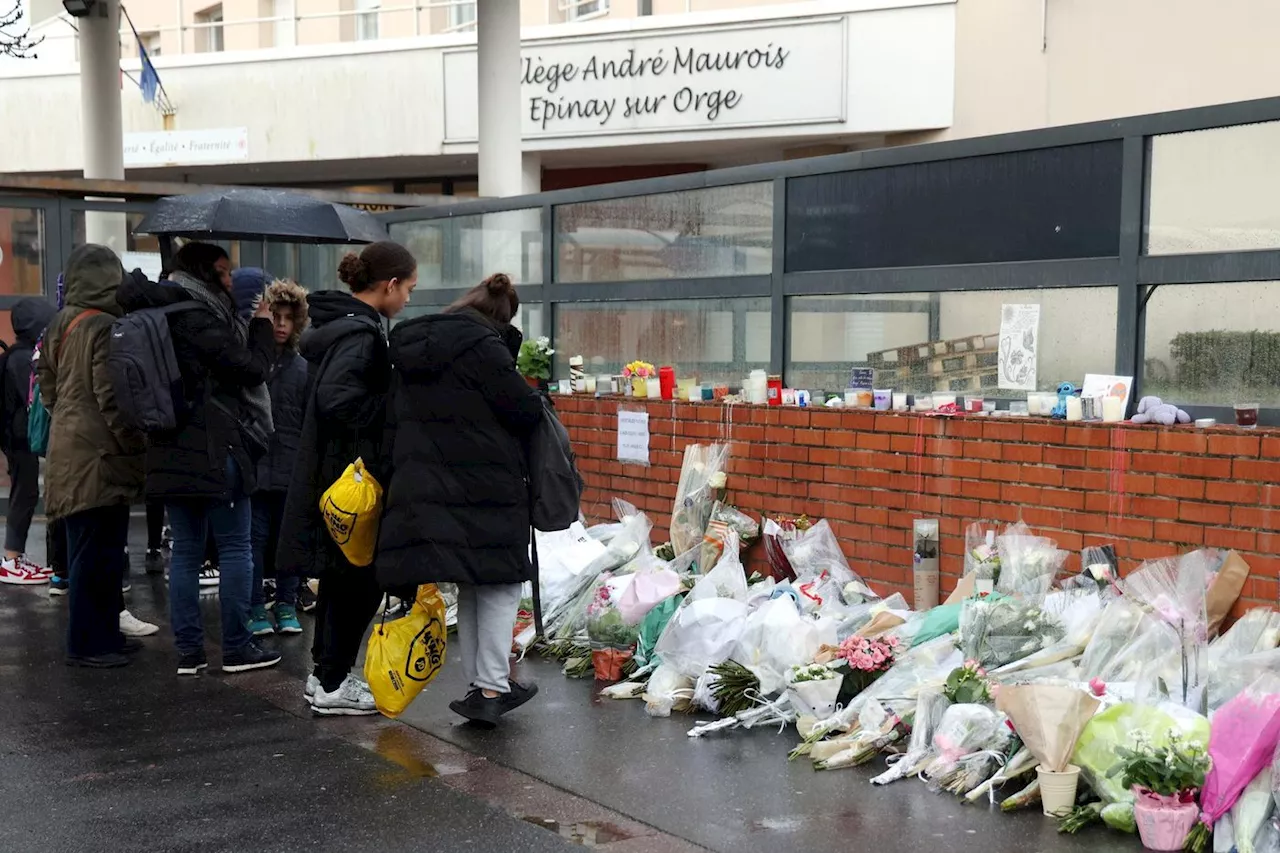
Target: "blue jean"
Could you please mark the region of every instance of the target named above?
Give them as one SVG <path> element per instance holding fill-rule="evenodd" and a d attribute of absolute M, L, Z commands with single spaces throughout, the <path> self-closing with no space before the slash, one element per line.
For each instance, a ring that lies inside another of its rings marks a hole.
<path fill-rule="evenodd" d="M 203 627 L 200 609 L 199 574 L 205 559 L 206 539 L 210 528 L 217 546 L 220 572 L 220 598 L 223 653 L 239 651 L 253 639 L 248 627 L 253 574 L 251 539 L 251 501 L 243 493 L 242 479 L 234 461 L 229 456 L 227 465 L 228 479 L 233 485 L 231 501 L 200 499 L 169 500 L 166 504 L 174 536 L 170 575 L 170 617 L 178 651 L 183 654 L 198 652 L 203 648 Z"/>
<path fill-rule="evenodd" d="M 280 605 L 296 606 L 299 578 L 295 575 L 279 577 L 275 570 L 275 553 L 280 536 L 285 506 L 286 492 L 260 491 L 252 496 L 253 585 L 251 602 L 254 606 L 265 605 L 266 601 L 263 585 L 264 577 L 271 576 L 276 578 L 276 589 L 275 602 Z"/>

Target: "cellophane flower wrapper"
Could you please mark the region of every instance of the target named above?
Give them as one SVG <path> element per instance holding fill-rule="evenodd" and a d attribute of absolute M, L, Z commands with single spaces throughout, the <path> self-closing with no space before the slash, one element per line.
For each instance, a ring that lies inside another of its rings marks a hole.
<path fill-rule="evenodd" d="M 785 596 L 767 601 L 748 615 L 730 658 L 750 670 L 760 681 L 760 692 L 764 695 L 773 695 L 785 689 L 788 674 L 793 667 L 813 660 L 821 646 L 835 644 L 835 624 L 826 620 L 820 621 L 804 617 L 791 597 Z"/>
<path fill-rule="evenodd" d="M 736 545 L 736 534 L 729 530 L 728 539 L 734 547 L 727 547 L 713 568 L 704 569 L 704 573 L 695 583 L 687 598 L 687 603 L 713 598 L 725 598 L 745 603 L 748 598 L 748 585 L 746 575 Z"/>
<path fill-rule="evenodd" d="M 1218 710 L 1213 718 L 1208 749 L 1212 764 L 1200 797 L 1202 823 L 1211 827 L 1217 819 L 1235 804 L 1245 788 L 1261 770 L 1272 762 L 1280 736 L 1280 678 L 1267 673 Z"/>
<path fill-rule="evenodd" d="M 694 680 L 680 673 L 673 667 L 661 663 L 651 674 L 643 696 L 646 706 L 646 713 L 653 717 L 667 717 L 674 710 L 685 705 L 692 700 L 694 689 Z"/>
<path fill-rule="evenodd" d="M 990 531 L 979 522 L 974 522 L 966 529 L 965 540 L 965 575 L 973 574 L 977 580 L 989 581 L 994 585 L 1000 573 L 1000 559 L 999 552 L 994 543 L 994 537 L 988 535 Z M 988 539 L 993 539 L 989 544 Z"/>
<path fill-rule="evenodd" d="M 1211 672 L 1221 663 L 1236 658 L 1276 649 L 1280 642 L 1280 613 L 1269 608 L 1261 607 L 1249 610 L 1227 630 L 1209 644 L 1209 664 Z"/>
<path fill-rule="evenodd" d="M 1065 635 L 1062 625 L 1044 611 L 1038 602 L 1022 598 L 1004 597 L 999 599 L 981 598 L 968 599 L 963 603 L 959 623 L 960 646 L 965 658 L 977 660 L 987 667 L 998 667 L 1026 657 L 1060 640 Z"/>
<path fill-rule="evenodd" d="M 1268 673 L 1280 676 L 1280 648 L 1259 653 L 1221 658 L 1210 670 L 1206 700 L 1210 718 L 1224 705 L 1239 694 L 1259 678 Z"/>
<path fill-rule="evenodd" d="M 933 745 L 935 756 L 924 768 L 924 775 L 931 783 L 942 784 L 950 774 L 961 768 L 961 762 L 966 756 L 985 751 L 1003 751 L 1008 744 L 1011 734 L 1005 716 L 989 706 L 972 704 L 955 704 L 946 709 L 933 736 Z"/>
<path fill-rule="evenodd" d="M 1110 775 L 1120 759 L 1117 749 L 1131 746 L 1135 732 L 1141 731 L 1147 735 L 1153 747 L 1161 748 L 1168 745 L 1170 732 L 1174 731 L 1202 746 L 1208 745 L 1210 729 L 1208 719 L 1175 705 L 1152 706 L 1133 703 L 1121 703 L 1097 712 L 1085 725 L 1076 743 L 1070 762 L 1080 767 L 1082 777 L 1103 802 L 1109 804 L 1132 804 L 1134 797 L 1132 791 L 1123 785 L 1119 775 Z"/>
<path fill-rule="evenodd" d="M 655 648 L 668 623 L 678 610 L 683 600 L 684 595 L 677 595 L 662 602 L 647 614 L 638 627 L 636 647 L 634 657 L 638 666 L 643 667 L 653 662 L 655 655 Z"/>
<path fill-rule="evenodd" d="M 725 548 L 724 532 L 731 528 L 737 536 L 740 550 L 748 548 L 760 535 L 760 526 L 756 521 L 735 507 L 718 500 L 713 503 L 703 540 L 699 549 L 698 566 L 713 566 Z"/>
<path fill-rule="evenodd" d="M 1072 686 L 1049 684 L 1028 684 L 1004 687 L 998 693 L 996 707 L 1011 720 L 1023 743 L 1047 769 L 1062 773 L 1068 764 L 1079 736 L 1085 725 L 1099 707 L 1099 701 L 1087 692 Z"/>
<path fill-rule="evenodd" d="M 1119 681 L 1139 681 L 1168 651 L 1179 649 L 1179 638 L 1171 627 L 1147 611 L 1139 603 L 1122 596 L 1108 604 L 1093 636 L 1084 650 L 1079 668 L 1081 680 L 1098 678 L 1107 683 Z"/>
<path fill-rule="evenodd" d="M 724 444 L 703 445 L 695 444 L 686 447 L 672 515 L 670 529 L 671 541 L 677 555 L 701 546 L 716 496 L 711 482 L 715 476 L 724 472 L 729 457 L 729 446 Z"/>
<path fill-rule="evenodd" d="M 1179 639 L 1177 657 L 1171 656 L 1161 667 L 1160 683 L 1170 696 L 1197 710 L 1204 705 L 1204 693 L 1208 674 L 1208 622 L 1206 598 L 1212 554 L 1198 550 L 1180 557 L 1148 561 L 1118 583 L 1124 595 L 1142 603 L 1176 632 Z"/>
<path fill-rule="evenodd" d="M 815 586 L 830 582 L 834 585 L 835 594 L 838 598 L 846 585 L 856 581 L 866 589 L 870 598 L 876 597 L 863 580 L 850 568 L 839 542 L 828 522 L 824 518 L 805 531 L 799 532 L 793 539 L 782 542 L 782 547 L 796 574 L 795 585 L 799 588 L 811 584 Z"/>
<path fill-rule="evenodd" d="M 638 634 L 638 625 L 627 624 L 616 604 L 634 582 L 635 573 L 616 575 L 605 573 L 594 583 L 592 598 L 587 607 L 587 632 L 593 650 L 613 649 L 629 651 L 634 648 Z"/>
<path fill-rule="evenodd" d="M 691 679 L 697 679 L 711 666 L 721 663 L 729 658 L 746 624 L 747 607 L 743 602 L 728 598 L 713 597 L 700 600 L 691 600 L 691 594 L 670 620 L 655 647 L 655 652 L 666 666 Z"/>
<path fill-rule="evenodd" d="M 1073 659 L 1082 653 L 1092 638 L 1102 618 L 1104 606 L 1097 588 L 1080 587 L 1069 590 L 1053 591 L 1046 596 L 1040 608 L 1045 615 L 1062 626 L 1063 636 L 1056 641 L 1029 655 L 999 667 L 993 674 L 1002 674 L 1048 666 L 1061 661 Z"/>
<path fill-rule="evenodd" d="M 1254 840 L 1274 810 L 1272 766 L 1268 762 L 1247 786 L 1229 813 L 1235 832 L 1235 849 L 1240 853 L 1256 853 Z M 1218 842 L 1217 832 L 1215 828 L 1215 846 Z"/>
<path fill-rule="evenodd" d="M 1067 552 L 1060 550 L 1052 540 L 1023 533 L 1007 533 L 997 539 L 1000 562 L 1000 574 L 995 586 L 996 591 L 1012 596 L 1021 596 L 1039 600 L 1046 595 L 1068 557 Z"/>
<path fill-rule="evenodd" d="M 540 574 L 543 596 L 543 619 L 548 641 L 562 641 L 584 634 L 586 629 L 586 606 L 589 601 L 593 585 L 604 572 L 622 573 L 630 562 L 651 553 L 649 541 L 652 523 L 647 516 L 624 502 L 615 499 L 615 508 L 622 516 L 621 527 L 604 548 L 593 560 L 567 580 L 548 588 L 544 566 L 543 551 L 539 551 Z"/>
<path fill-rule="evenodd" d="M 679 592 L 682 586 L 681 573 L 674 567 L 678 564 L 691 565 L 696 555 L 697 551 L 691 551 L 669 563 L 648 552 L 633 561 L 635 568 L 635 581 L 626 588 L 615 603 L 626 624 L 638 625 L 651 610 L 663 601 Z"/>
<path fill-rule="evenodd" d="M 935 754 L 933 738 L 946 712 L 952 705 L 942 690 L 938 688 L 921 689 L 917 698 L 911 733 L 905 753 L 895 759 L 889 769 L 871 780 L 873 784 L 883 785 L 920 772 L 926 761 Z"/>

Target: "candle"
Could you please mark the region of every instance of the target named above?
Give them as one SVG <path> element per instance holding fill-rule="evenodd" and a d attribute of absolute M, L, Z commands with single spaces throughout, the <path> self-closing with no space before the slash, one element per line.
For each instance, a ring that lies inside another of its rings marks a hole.
<path fill-rule="evenodd" d="M 857 405 L 858 397 L 858 390 L 850 388 L 844 391 L 844 402 L 847 407 L 854 407 Z"/>
<path fill-rule="evenodd" d="M 873 389 L 873 406 L 875 410 L 886 411 L 890 408 L 892 400 L 892 393 L 891 389 Z"/>
<path fill-rule="evenodd" d="M 1123 400 L 1118 397 L 1110 396 L 1103 399 L 1102 408 L 1102 420 L 1107 423 L 1113 423 L 1123 421 L 1124 411 Z"/>
<path fill-rule="evenodd" d="M 1068 396 L 1066 399 L 1066 420 L 1069 422 L 1077 422 L 1082 420 L 1083 416 L 1083 410 L 1081 398 L 1074 396 Z"/>
<path fill-rule="evenodd" d="M 674 368 L 670 366 L 663 366 L 659 368 L 659 374 L 660 394 L 662 399 L 671 400 L 675 398 L 676 386 L 676 378 Z"/>
<path fill-rule="evenodd" d="M 571 395 L 573 392 L 573 388 L 571 379 L 567 378 L 562 378 L 559 382 L 560 394 Z"/>
<path fill-rule="evenodd" d="M 650 399 L 662 399 L 662 386 L 659 377 L 650 377 L 647 381 L 647 397 Z"/>
<path fill-rule="evenodd" d="M 908 408 L 907 397 L 907 393 L 893 393 L 892 398 L 892 407 L 894 411 L 906 411 Z"/>
<path fill-rule="evenodd" d="M 688 387 L 687 394 L 687 399 L 691 401 L 700 401 L 703 399 L 702 392 L 702 386 L 693 384 Z"/>
<path fill-rule="evenodd" d="M 597 377 L 594 375 L 589 375 L 584 378 L 586 394 L 594 394 L 597 392 L 598 384 Z"/>
<path fill-rule="evenodd" d="M 1039 394 L 1035 392 L 1029 392 L 1027 395 L 1027 411 L 1029 415 L 1041 415 L 1041 398 Z"/>

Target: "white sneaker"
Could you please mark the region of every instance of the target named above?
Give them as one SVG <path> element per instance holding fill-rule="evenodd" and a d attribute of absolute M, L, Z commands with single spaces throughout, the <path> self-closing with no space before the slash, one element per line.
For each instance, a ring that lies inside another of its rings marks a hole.
<path fill-rule="evenodd" d="M 119 618 L 119 631 L 127 637 L 137 638 L 151 636 L 159 632 L 159 626 L 143 621 L 135 617 L 128 609 L 121 611 Z"/>
<path fill-rule="evenodd" d="M 304 689 L 304 695 L 309 703 L 312 702 L 316 694 L 320 689 L 320 679 L 313 674 L 308 676 Z"/>
<path fill-rule="evenodd" d="M 49 583 L 51 576 L 47 574 L 36 572 L 23 565 L 22 561 L 5 559 L 0 564 L 0 583 L 16 585 L 40 585 Z"/>
<path fill-rule="evenodd" d="M 322 686 L 318 686 L 311 704 L 313 712 L 319 715 L 348 715 L 352 716 L 373 715 L 378 713 L 375 701 L 367 685 L 349 674 L 339 688 L 331 693 L 325 692 Z"/>
<path fill-rule="evenodd" d="M 208 587 L 217 587 L 220 583 L 220 570 L 209 565 L 205 564 L 200 571 L 199 580 L 199 586 L 203 588 Z"/>

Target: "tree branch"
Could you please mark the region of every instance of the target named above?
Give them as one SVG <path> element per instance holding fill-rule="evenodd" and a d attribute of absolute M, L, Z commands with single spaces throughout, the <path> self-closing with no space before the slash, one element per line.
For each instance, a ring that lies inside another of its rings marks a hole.
<path fill-rule="evenodd" d="M 15 4 L 7 11 L 0 11 L 0 56 L 22 59 L 36 59 L 35 49 L 43 40 L 43 36 L 33 39 L 30 34 L 30 28 L 23 20 L 25 16 L 20 0 L 15 0 Z"/>

